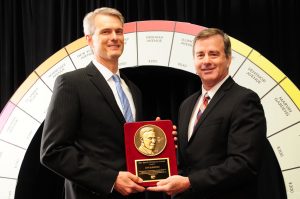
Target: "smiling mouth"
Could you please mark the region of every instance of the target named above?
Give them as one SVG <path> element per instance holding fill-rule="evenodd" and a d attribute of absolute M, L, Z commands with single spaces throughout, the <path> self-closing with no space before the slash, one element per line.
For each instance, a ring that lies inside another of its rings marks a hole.
<path fill-rule="evenodd" d="M 119 47 L 109 47 L 108 49 L 111 51 L 119 51 L 117 52 L 121 51 L 121 48 Z"/>
<path fill-rule="evenodd" d="M 209 69 L 203 69 L 202 71 L 205 73 L 209 73 L 213 71 L 215 69 L 211 68 Z"/>
<path fill-rule="evenodd" d="M 119 45 L 110 45 L 107 47 L 112 48 L 119 48 L 121 46 Z"/>

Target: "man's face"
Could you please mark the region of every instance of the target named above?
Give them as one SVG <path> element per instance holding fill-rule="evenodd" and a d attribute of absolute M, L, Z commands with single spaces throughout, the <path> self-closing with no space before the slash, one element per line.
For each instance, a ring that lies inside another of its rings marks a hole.
<path fill-rule="evenodd" d="M 204 87 L 207 91 L 222 80 L 228 73 L 228 69 L 231 62 L 231 57 L 226 57 L 224 50 L 224 43 L 221 35 L 215 35 L 208 38 L 201 39 L 196 41 L 194 51 L 194 62 L 197 75 L 198 74 L 202 81 Z"/>
<path fill-rule="evenodd" d="M 144 146 L 149 149 L 153 150 L 155 147 L 156 143 L 156 139 L 155 132 L 151 131 L 147 132 L 145 132 L 142 137 L 141 139 L 143 139 L 140 141 L 144 142 Z"/>
<path fill-rule="evenodd" d="M 97 15 L 95 18 L 95 31 L 91 38 L 89 39 L 88 40 L 89 44 L 92 48 L 95 56 L 98 61 L 100 61 L 100 63 L 104 63 L 108 61 L 117 61 L 118 59 L 121 55 L 123 51 L 124 47 L 124 40 L 123 25 L 122 23 L 117 17 L 109 15 Z"/>

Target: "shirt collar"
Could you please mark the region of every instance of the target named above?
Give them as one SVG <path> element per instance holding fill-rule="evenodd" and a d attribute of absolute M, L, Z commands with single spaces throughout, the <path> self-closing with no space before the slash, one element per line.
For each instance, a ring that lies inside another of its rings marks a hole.
<path fill-rule="evenodd" d="M 203 96 L 207 91 L 207 93 L 211 100 L 215 94 L 224 82 L 228 79 L 230 75 L 228 73 L 227 75 L 224 79 L 219 82 L 213 87 L 208 91 L 205 90 L 202 84 L 202 92 Z"/>
<path fill-rule="evenodd" d="M 111 77 L 113 76 L 111 75 L 114 75 L 108 68 L 98 62 L 94 59 L 93 58 L 92 62 L 103 76 L 107 82 Z M 119 68 L 116 73 L 120 78 L 120 75 Z"/>

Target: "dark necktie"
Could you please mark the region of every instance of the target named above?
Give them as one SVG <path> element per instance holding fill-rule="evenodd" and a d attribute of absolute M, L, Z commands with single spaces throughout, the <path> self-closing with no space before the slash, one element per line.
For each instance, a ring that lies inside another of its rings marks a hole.
<path fill-rule="evenodd" d="M 123 114 L 125 118 L 126 122 L 133 122 L 133 117 L 130 106 L 128 99 L 125 94 L 121 86 L 120 77 L 116 74 L 112 76 L 112 77 L 115 82 L 117 92 L 122 105 L 123 110 Z"/>

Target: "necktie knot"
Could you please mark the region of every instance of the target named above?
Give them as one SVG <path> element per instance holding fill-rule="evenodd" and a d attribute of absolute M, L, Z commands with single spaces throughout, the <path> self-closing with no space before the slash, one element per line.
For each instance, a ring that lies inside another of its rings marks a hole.
<path fill-rule="evenodd" d="M 120 77 L 119 76 L 115 74 L 115 75 L 112 76 L 113 80 L 118 83 L 120 83 Z"/>
<path fill-rule="evenodd" d="M 210 100 L 210 98 L 206 92 L 203 98 L 203 109 L 205 109 L 207 105 L 209 100 Z"/>

